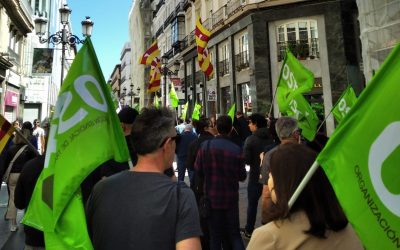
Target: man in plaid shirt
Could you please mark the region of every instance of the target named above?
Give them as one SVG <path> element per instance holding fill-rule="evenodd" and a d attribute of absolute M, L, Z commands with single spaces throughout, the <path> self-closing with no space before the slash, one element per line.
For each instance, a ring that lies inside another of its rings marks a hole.
<path fill-rule="evenodd" d="M 211 212 L 208 218 L 210 235 L 210 249 L 222 249 L 222 247 L 230 246 L 234 249 L 244 249 L 244 245 L 239 230 L 239 206 L 238 208 L 239 195 L 238 191 L 239 187 L 239 181 L 244 181 L 246 178 L 246 172 L 243 154 L 241 148 L 231 141 L 228 136 L 232 128 L 232 121 L 229 116 L 223 115 L 217 119 L 217 129 L 219 134 L 213 139 L 203 142 L 196 158 L 195 165 L 195 169 L 200 177 L 204 180 L 204 188 L 207 196 L 209 197 L 211 205 Z"/>

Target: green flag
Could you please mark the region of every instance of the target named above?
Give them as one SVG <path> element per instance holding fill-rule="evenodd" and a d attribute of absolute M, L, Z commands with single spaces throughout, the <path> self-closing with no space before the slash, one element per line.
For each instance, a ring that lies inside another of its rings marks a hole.
<path fill-rule="evenodd" d="M 292 98 L 289 102 L 289 109 L 287 112 L 288 115 L 294 117 L 298 120 L 298 125 L 302 132 L 301 133 L 303 137 L 309 141 L 313 141 L 315 137 L 319 120 L 316 114 L 308 102 L 303 96 L 302 94 L 298 94 Z"/>
<path fill-rule="evenodd" d="M 181 118 L 184 120 L 186 120 L 188 106 L 188 102 L 186 102 L 182 111 Z"/>
<path fill-rule="evenodd" d="M 140 112 L 140 105 L 141 104 L 137 103 L 134 108 L 139 114 Z"/>
<path fill-rule="evenodd" d="M 314 78 L 313 73 L 303 66 L 293 55 L 288 49 L 287 49 L 285 58 L 283 62 L 277 87 L 277 101 L 279 108 L 280 112 L 284 114 L 289 110 L 289 102 L 297 95 L 311 90 L 314 84 Z"/>
<path fill-rule="evenodd" d="M 156 108 L 159 108 L 160 107 L 159 100 L 159 99 L 156 93 L 155 93 L 153 102 L 153 106 Z"/>
<path fill-rule="evenodd" d="M 381 67 L 361 94 L 356 103 L 335 130 L 324 149 L 317 158 L 318 163 L 323 167 L 347 216 L 363 243 L 366 249 L 400 249 L 400 187 L 399 182 L 400 170 L 399 166 L 400 158 L 400 101 L 399 97 L 400 89 L 400 44 L 394 48 Z"/>
<path fill-rule="evenodd" d="M 23 223 L 43 231 L 45 235 L 46 249 L 93 249 L 88 236 L 80 189 L 80 185 L 87 176 L 102 163 L 110 159 L 114 159 L 119 162 L 127 161 L 130 157 L 123 133 L 93 47 L 89 37 L 85 42 L 74 60 L 61 88 L 56 105 L 54 114 L 51 124 L 44 168 L 36 184 L 29 206 L 23 219 Z"/>
<path fill-rule="evenodd" d="M 332 111 L 333 114 L 338 124 L 354 105 L 356 103 L 357 99 L 356 94 L 350 84 L 343 93 L 336 104 L 335 105 Z"/>
<path fill-rule="evenodd" d="M 193 108 L 192 119 L 195 120 L 200 120 L 200 113 L 202 106 L 200 104 L 196 103 L 194 109 Z"/>
<path fill-rule="evenodd" d="M 111 84 L 106 84 L 107 86 L 107 88 L 109 92 L 112 99 L 112 101 L 114 105 L 115 110 L 117 110 L 119 108 L 119 104 L 118 97 L 113 93 L 112 89 Z"/>
<path fill-rule="evenodd" d="M 230 118 L 231 117 L 232 122 L 233 124 L 236 109 L 236 105 L 234 102 L 233 104 L 230 108 L 227 114 Z"/>
<path fill-rule="evenodd" d="M 170 100 L 171 102 L 171 106 L 174 108 L 178 107 L 178 104 L 179 100 L 177 95 L 172 81 L 171 82 L 171 88 L 169 94 Z"/>

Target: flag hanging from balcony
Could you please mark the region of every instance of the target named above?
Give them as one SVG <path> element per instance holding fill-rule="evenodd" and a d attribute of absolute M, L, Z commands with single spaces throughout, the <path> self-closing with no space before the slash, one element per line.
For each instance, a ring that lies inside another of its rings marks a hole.
<path fill-rule="evenodd" d="M 159 58 L 157 57 L 156 56 L 151 64 L 150 75 L 150 79 L 147 91 L 149 92 L 147 93 L 153 93 L 159 90 L 160 89 L 161 75 L 161 62 Z"/>
<path fill-rule="evenodd" d="M 211 58 L 208 52 L 207 46 L 211 33 L 202 25 L 200 16 L 198 17 L 196 22 L 195 37 L 197 47 L 198 59 L 199 65 L 202 71 L 210 78 L 212 77 L 214 73 L 213 66 L 211 62 Z"/>
<path fill-rule="evenodd" d="M 158 48 L 157 40 L 155 40 L 147 50 L 139 59 L 139 63 L 141 64 L 148 65 L 152 65 L 154 60 L 160 55 L 160 51 Z"/>

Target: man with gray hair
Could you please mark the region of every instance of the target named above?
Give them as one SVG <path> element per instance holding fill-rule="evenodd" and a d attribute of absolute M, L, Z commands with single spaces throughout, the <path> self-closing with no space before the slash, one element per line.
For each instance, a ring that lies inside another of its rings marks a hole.
<path fill-rule="evenodd" d="M 175 183 L 168 177 L 162 173 L 171 166 L 174 158 L 177 136 L 174 126 L 174 115 L 168 108 L 144 108 L 134 122 L 132 129 L 132 144 L 138 155 L 137 165 L 132 169 L 118 173 L 99 182 L 94 189 L 86 207 L 88 229 L 95 249 L 201 249 L 199 237 L 201 232 L 197 207 L 193 192 L 182 182 Z"/>
<path fill-rule="evenodd" d="M 275 128 L 277 135 L 281 141 L 280 145 L 287 144 L 296 144 L 300 143 L 300 131 L 298 127 L 298 123 L 296 119 L 291 117 L 284 116 L 277 119 L 275 124 Z M 263 184 L 262 199 L 262 214 L 261 218 L 262 224 L 266 224 L 268 216 L 267 214 L 268 208 L 271 203 L 270 193 L 268 187 L 268 180 L 271 154 L 278 149 L 279 145 L 278 145 L 260 156 L 261 160 L 260 178 L 259 183 Z"/>
<path fill-rule="evenodd" d="M 176 148 L 177 163 L 178 175 L 178 180 L 180 181 L 184 181 L 185 173 L 187 168 L 186 163 L 187 155 L 190 143 L 197 139 L 197 135 L 193 133 L 193 126 L 190 124 L 186 124 L 184 129 L 182 133 L 180 135 L 180 141 Z M 190 169 L 188 169 L 188 174 L 190 182 L 191 186 L 192 184 L 194 171 Z"/>

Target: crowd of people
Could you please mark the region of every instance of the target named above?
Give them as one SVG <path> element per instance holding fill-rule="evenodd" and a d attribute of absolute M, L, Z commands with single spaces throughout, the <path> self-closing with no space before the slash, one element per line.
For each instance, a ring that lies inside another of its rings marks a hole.
<path fill-rule="evenodd" d="M 306 144 L 301 138 L 301 131 L 295 118 L 281 117 L 276 120 L 257 113 L 246 116 L 239 110 L 233 120 L 226 115 L 202 117 L 197 121 L 178 120 L 174 111 L 166 108 L 143 108 L 140 112 L 125 106 L 118 115 L 131 157 L 131 162 L 120 163 L 110 160 L 102 164 L 91 173 L 81 185 L 86 211 L 87 227 L 94 249 L 245 249 L 244 239 L 250 240 L 246 249 L 364 249 L 347 219 L 323 170 L 319 168 L 291 208 L 288 201 L 314 161 L 327 138 Z M 44 162 L 45 144 L 45 133 L 36 119 L 33 124 L 25 122 L 2 157 L 3 162 L 0 174 L 7 177 L 9 201 L 5 218 L 10 221 L 10 231 L 17 231 L 16 209 L 26 209 Z M 27 249 L 44 249 L 43 233 L 24 225 Z M 239 183 L 247 180 L 247 203 L 246 224 L 241 227 L 239 217 Z M 261 213 L 261 226 L 256 229 L 257 213 Z M 177 163 L 177 177 L 172 165 L 175 159 Z M 189 182 L 187 186 L 184 180 L 187 172 Z M 257 211 L 260 203 L 262 211 Z M 21 140 L 21 135 L 28 140 Z M 246 165 L 250 168 L 247 174 Z"/>

